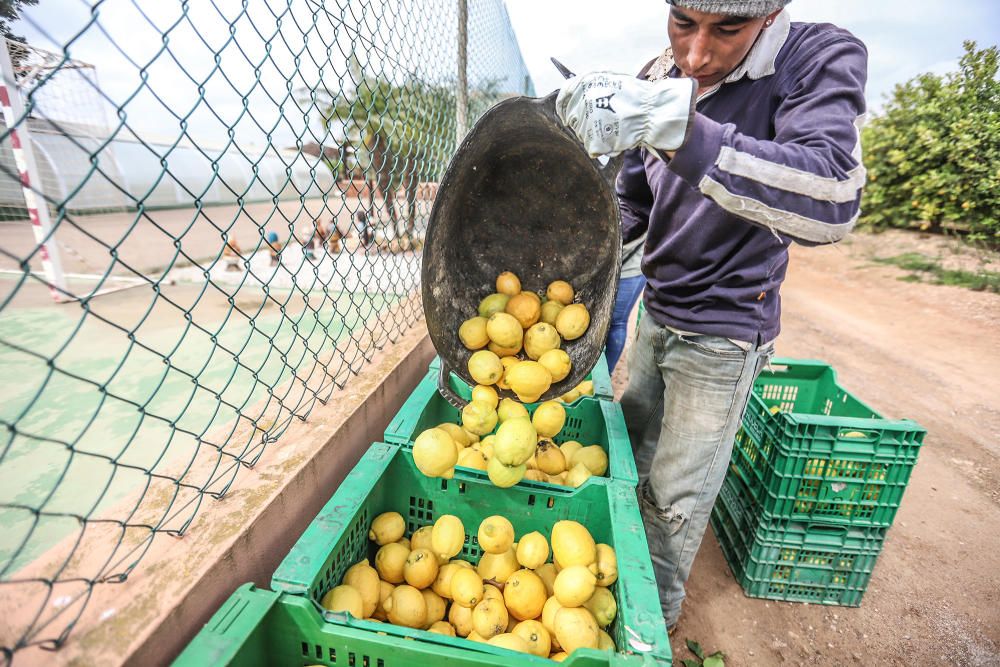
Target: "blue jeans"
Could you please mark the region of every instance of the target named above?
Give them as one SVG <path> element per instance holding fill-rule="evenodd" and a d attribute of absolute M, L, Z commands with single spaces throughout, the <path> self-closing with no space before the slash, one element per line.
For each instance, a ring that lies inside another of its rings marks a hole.
<path fill-rule="evenodd" d="M 646 284 L 645 277 L 641 275 L 622 279 L 620 281 L 610 325 L 606 346 L 606 356 L 609 372 L 613 372 L 616 364 L 620 357 L 626 341 L 629 316 L 634 305 L 641 294 Z"/>
<path fill-rule="evenodd" d="M 629 356 L 629 384 L 621 400 L 639 474 L 639 502 L 658 586 L 663 614 L 668 627 L 675 625 L 680 613 L 685 584 L 727 470 L 735 436 L 755 378 L 773 353 L 773 344 L 752 347 L 748 352 L 726 338 L 703 335 L 679 335 L 661 326 L 648 313 L 640 321 L 638 335 Z"/>

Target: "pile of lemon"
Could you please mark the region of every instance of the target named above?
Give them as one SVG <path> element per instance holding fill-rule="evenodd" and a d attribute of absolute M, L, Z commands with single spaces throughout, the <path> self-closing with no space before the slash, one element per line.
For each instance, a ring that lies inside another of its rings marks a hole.
<path fill-rule="evenodd" d="M 496 278 L 496 292 L 483 299 L 478 306 L 478 315 L 467 320 L 459 327 L 458 336 L 465 347 L 473 352 L 468 362 L 469 373 L 478 384 L 512 390 L 524 403 L 536 402 L 553 384 L 567 378 L 572 368 L 571 358 L 561 347 L 563 340 L 572 341 L 584 335 L 590 324 L 590 315 L 585 304 L 573 303 L 576 293 L 567 281 L 557 280 L 547 286 L 544 299 L 534 292 L 522 289 L 520 279 L 513 272 L 504 272 Z"/>
<path fill-rule="evenodd" d="M 553 440 L 564 428 L 567 419 L 566 408 L 559 401 L 546 401 L 537 406 L 532 416 L 520 402 L 505 398 L 501 402 L 492 386 L 477 385 L 472 392 L 472 399 L 461 412 L 461 424 L 444 423 L 424 431 L 417 436 L 412 450 L 415 466 L 428 477 L 452 478 L 456 465 L 486 471 L 494 485 L 505 488 L 512 486 L 524 479 L 577 488 L 593 476 L 605 476 L 608 468 L 608 455 L 601 445 L 586 446 L 572 439 L 557 445 Z"/>
<path fill-rule="evenodd" d="M 578 648 L 615 649 L 613 640 L 605 631 L 617 614 L 617 603 L 609 588 L 618 578 L 617 557 L 611 545 L 597 544 L 588 530 L 576 521 L 557 521 L 551 529 L 551 544 L 541 532 L 530 532 L 517 540 L 510 520 L 500 515 L 485 518 L 478 527 L 478 544 L 484 552 L 476 565 L 459 557 L 467 539 L 462 521 L 454 515 L 441 515 L 433 525 L 419 528 L 405 538 L 405 521 L 397 511 L 379 514 L 370 527 L 369 539 L 379 545 L 373 564 L 363 559 L 346 570 L 342 583 L 326 593 L 320 603 L 327 610 L 346 612 L 355 617 L 460 637 L 561 661 Z"/>

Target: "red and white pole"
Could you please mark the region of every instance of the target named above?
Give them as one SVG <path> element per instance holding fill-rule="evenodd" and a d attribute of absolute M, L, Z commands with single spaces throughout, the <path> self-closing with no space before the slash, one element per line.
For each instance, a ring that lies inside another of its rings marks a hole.
<path fill-rule="evenodd" d="M 20 179 L 24 201 L 29 215 L 44 273 L 51 295 L 56 302 L 70 300 L 55 238 L 50 236 L 52 226 L 47 203 L 34 191 L 32 183 L 41 191 L 41 181 L 32 150 L 30 134 L 26 118 L 22 119 L 24 108 L 11 62 L 7 40 L 3 38 L 0 50 L 0 66 L 3 76 L 0 86 L 0 101 Z M 21 126 L 17 126 L 18 121 L 22 121 Z"/>

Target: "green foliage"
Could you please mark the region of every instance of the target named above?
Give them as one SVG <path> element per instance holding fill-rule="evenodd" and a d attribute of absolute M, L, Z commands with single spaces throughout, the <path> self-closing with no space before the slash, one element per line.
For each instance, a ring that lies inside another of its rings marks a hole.
<path fill-rule="evenodd" d="M 23 6 L 32 6 L 37 5 L 38 0 L 0 0 L 0 36 L 6 37 L 15 41 L 22 42 L 26 41 L 24 37 L 13 33 L 10 28 L 10 22 L 19 19 Z"/>
<path fill-rule="evenodd" d="M 911 272 L 899 279 L 909 282 L 930 282 L 934 284 L 950 285 L 963 287 L 976 291 L 985 291 L 1000 293 L 1000 273 L 987 270 L 982 270 L 974 272 L 960 269 L 946 269 L 934 258 L 918 253 L 910 252 L 891 257 L 875 258 L 876 262 L 893 265 Z"/>
<path fill-rule="evenodd" d="M 979 50 L 974 42 L 966 42 L 959 70 L 945 75 L 923 74 L 895 88 L 882 113 L 864 129 L 863 142 L 868 179 L 863 201 L 864 223 L 877 227 L 915 227 L 937 230 L 947 227 L 967 232 L 970 239 L 996 247 L 1000 246 L 1000 81 L 1000 52 L 996 46 Z"/>
<path fill-rule="evenodd" d="M 706 656 L 703 649 L 699 643 L 690 639 L 686 639 L 686 646 L 698 659 L 682 659 L 681 662 L 685 667 L 724 667 L 724 655 L 722 651 L 718 651 L 710 655 Z"/>

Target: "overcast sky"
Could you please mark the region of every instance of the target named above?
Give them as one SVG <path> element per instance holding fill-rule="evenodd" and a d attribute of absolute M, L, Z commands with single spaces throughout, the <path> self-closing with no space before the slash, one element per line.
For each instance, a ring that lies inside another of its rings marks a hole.
<path fill-rule="evenodd" d="M 977 41 L 981 47 L 1000 43 L 1000 0 L 959 0 L 949 3 L 932 0 L 794 0 L 787 8 L 793 21 L 830 22 L 849 30 L 865 42 L 869 50 L 868 104 L 876 107 L 893 86 L 923 72 L 953 70 L 967 38 Z M 561 78 L 549 62 L 552 55 L 578 73 L 598 69 L 634 73 L 667 45 L 666 24 L 668 9 L 664 0 L 505 0 L 524 58 L 540 95 L 559 87 Z"/>

